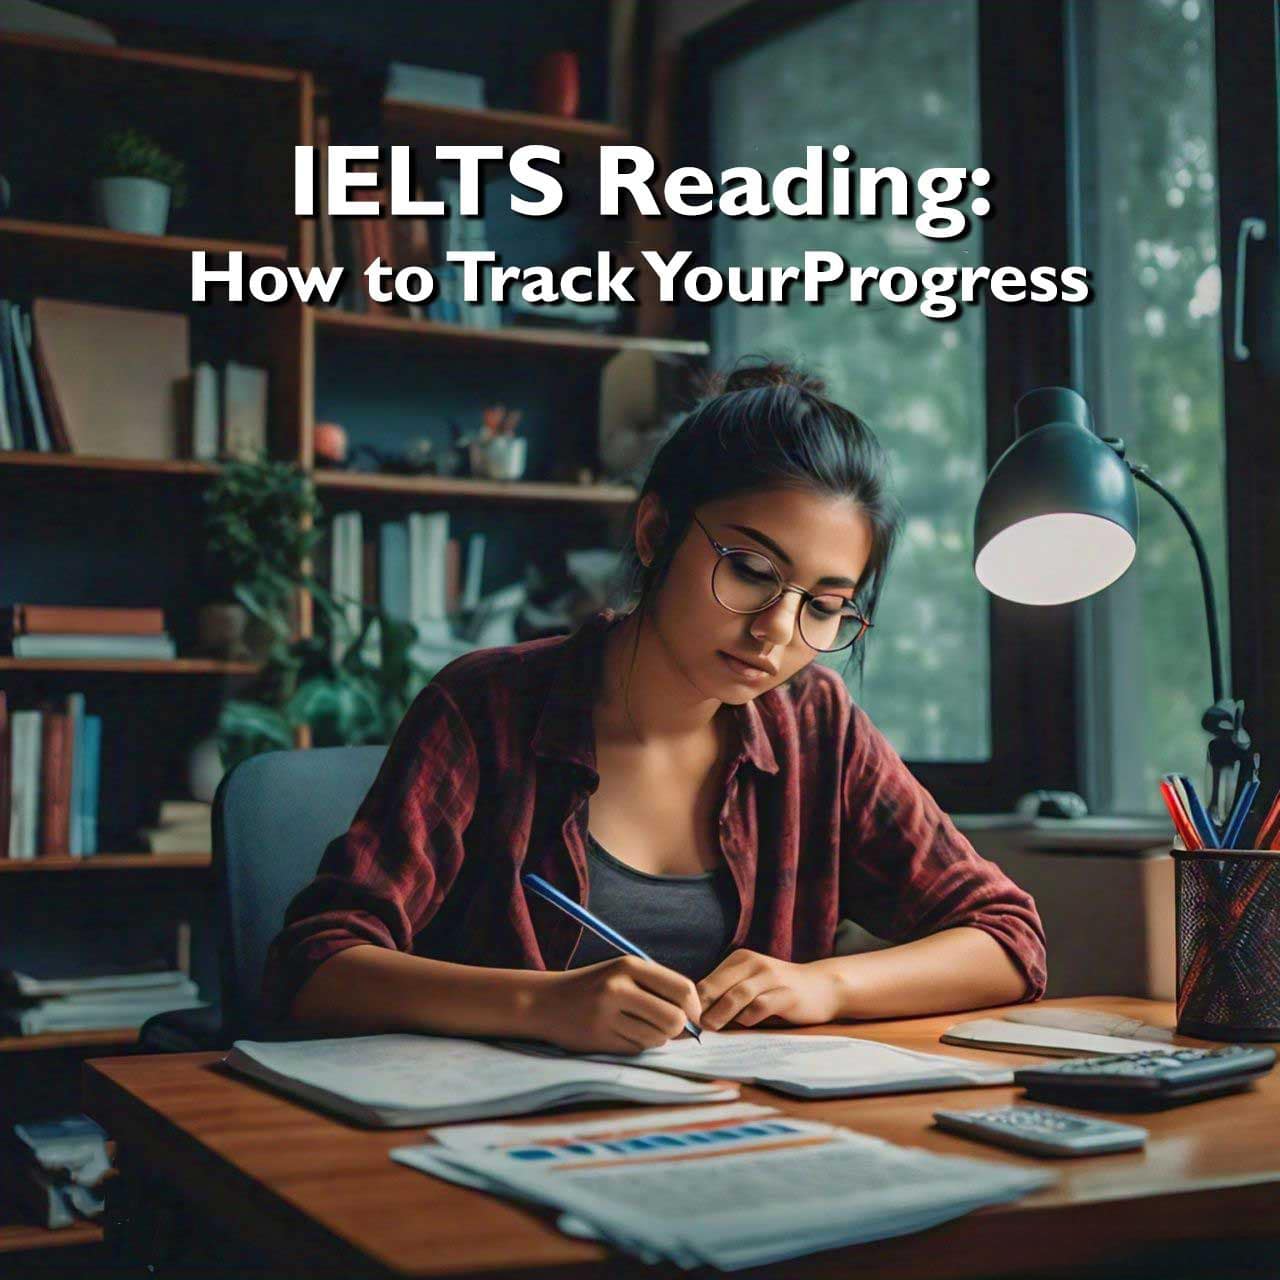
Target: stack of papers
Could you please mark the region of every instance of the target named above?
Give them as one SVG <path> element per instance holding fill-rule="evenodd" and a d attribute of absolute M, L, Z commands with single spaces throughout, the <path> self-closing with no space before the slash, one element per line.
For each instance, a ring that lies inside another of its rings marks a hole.
<path fill-rule="evenodd" d="M 824 1124 L 792 1118 L 767 1108 L 741 1104 L 600 1120 L 524 1126 L 497 1124 L 458 1126 L 433 1130 L 434 1143 L 393 1149 L 391 1159 L 445 1179 L 559 1209 L 562 1230 L 599 1239 L 652 1263 L 667 1261 L 686 1269 L 706 1265 L 727 1270 L 772 1263 L 822 1250 L 921 1230 L 986 1205 L 1008 1201 L 1053 1182 L 1053 1174 L 992 1161 L 939 1156 Z"/>
<path fill-rule="evenodd" d="M 856 1096 L 1011 1084 L 1012 1070 L 950 1056 L 923 1053 L 867 1040 L 841 1036 L 740 1032 L 724 1033 L 704 1031 L 700 1042 L 685 1037 L 631 1056 L 589 1055 L 597 1060 L 619 1062 L 699 1079 L 723 1079 L 755 1084 L 775 1091 L 803 1098 Z"/>

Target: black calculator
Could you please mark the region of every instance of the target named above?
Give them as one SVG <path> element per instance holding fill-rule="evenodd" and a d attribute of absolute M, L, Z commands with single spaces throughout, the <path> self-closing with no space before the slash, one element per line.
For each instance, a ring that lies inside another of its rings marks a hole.
<path fill-rule="evenodd" d="M 1088 1057 L 1016 1069 L 1014 1083 L 1025 1087 L 1028 1098 L 1100 1109 L 1153 1110 L 1243 1090 L 1253 1080 L 1271 1070 L 1277 1058 L 1274 1049 L 1258 1046 L 1230 1045 L 1216 1048 L 1179 1048 L 1172 1046 L 1149 1052 Z"/>

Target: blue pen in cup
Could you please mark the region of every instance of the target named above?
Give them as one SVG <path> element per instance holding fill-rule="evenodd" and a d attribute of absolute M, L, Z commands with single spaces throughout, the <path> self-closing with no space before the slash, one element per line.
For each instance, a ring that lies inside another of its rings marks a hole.
<path fill-rule="evenodd" d="M 522 884 L 529 890 L 563 911 L 577 922 L 623 953 L 652 963 L 652 957 L 572 899 L 567 896 L 544 879 L 531 872 L 521 876 Z M 700 1028 L 686 1017 L 685 1028 L 694 1039 L 700 1041 Z"/>

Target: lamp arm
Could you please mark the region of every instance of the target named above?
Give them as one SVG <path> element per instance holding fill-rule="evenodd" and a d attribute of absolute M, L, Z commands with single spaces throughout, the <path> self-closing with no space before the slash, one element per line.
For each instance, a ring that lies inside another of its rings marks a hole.
<path fill-rule="evenodd" d="M 1220 637 L 1215 593 L 1207 554 L 1202 540 L 1187 510 L 1178 498 L 1152 477 L 1142 465 L 1136 465 L 1126 460 L 1126 464 L 1134 477 L 1155 491 L 1167 501 L 1178 516 L 1190 536 L 1199 566 L 1205 605 L 1209 641 L 1214 703 L 1220 703 L 1225 696 Z"/>

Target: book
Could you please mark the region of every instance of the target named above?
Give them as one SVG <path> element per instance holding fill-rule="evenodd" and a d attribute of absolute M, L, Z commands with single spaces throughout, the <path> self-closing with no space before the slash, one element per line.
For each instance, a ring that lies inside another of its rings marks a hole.
<path fill-rule="evenodd" d="M 939 1037 L 943 1043 L 972 1048 L 1059 1057 L 1150 1052 L 1154 1042 L 1168 1043 L 1169 1035 L 1137 1035 L 1140 1025 L 1122 1035 L 1083 1029 L 1082 1024 L 1053 1026 L 1017 1021 L 1007 1015 L 1003 1018 L 977 1019 L 951 1026 Z M 1150 1031 L 1161 1032 L 1158 1027 Z"/>
<path fill-rule="evenodd" d="M 430 644 L 447 643 L 450 637 L 447 615 L 446 576 L 446 550 L 450 517 L 447 512 L 427 513 L 412 513 L 408 518 L 410 620 L 417 629 L 420 641 Z"/>
<path fill-rule="evenodd" d="M 228 360 L 223 371 L 223 396 L 222 451 L 227 457 L 244 460 L 253 460 L 262 456 L 267 447 L 268 391 L 269 378 L 267 370 Z"/>
<path fill-rule="evenodd" d="M 381 611 L 394 620 L 409 621 L 410 615 L 408 526 L 405 522 L 389 522 L 381 523 L 379 530 L 379 598 Z"/>
<path fill-rule="evenodd" d="M 166 635 L 153 636 L 133 635 L 40 634 L 13 636 L 11 646 L 13 656 L 29 658 L 84 659 L 171 660 L 177 655 L 173 639 Z"/>
<path fill-rule="evenodd" d="M 83 786 L 83 771 L 85 700 L 84 693 L 74 692 L 66 696 L 65 709 L 70 728 L 69 738 L 71 761 L 68 803 L 68 852 L 75 858 L 83 855 L 83 819 L 81 809 Z"/>
<path fill-rule="evenodd" d="M 5 299 L 0 299 L 0 379 L 2 383 L 9 429 L 14 441 L 13 448 L 22 451 L 35 449 L 35 445 L 24 424 L 13 338 L 13 304 Z"/>
<path fill-rule="evenodd" d="M 31 351 L 39 391 L 47 417 L 47 425 L 53 448 L 57 452 L 73 452 L 71 437 L 63 415 L 50 372 L 48 355 L 45 349 L 40 330 L 36 329 L 32 336 Z"/>
<path fill-rule="evenodd" d="M 390 1034 L 280 1042 L 236 1041 L 222 1061 L 229 1068 L 325 1109 L 372 1127 L 402 1127 L 527 1113 L 555 1106 L 593 1102 L 696 1103 L 737 1098 L 737 1089 L 685 1080 L 632 1067 L 527 1053 L 515 1048 L 466 1039 L 394 1033 Z"/>
<path fill-rule="evenodd" d="M 149 996 L 141 995 L 134 999 L 106 999 L 93 1002 L 86 999 L 52 1000 L 28 1007 L 0 1009 L 0 1021 L 11 1033 L 26 1036 L 70 1031 L 128 1029 L 139 1027 L 153 1016 L 175 1010 L 202 1007 L 204 1003 L 197 997 L 178 990 L 171 992 L 156 992 Z"/>
<path fill-rule="evenodd" d="M 164 631 L 163 610 L 156 608 L 132 608 L 92 607 L 17 604 L 0 608 L 0 629 L 11 634 L 78 634 L 101 635 L 112 634 L 161 635 Z"/>
<path fill-rule="evenodd" d="M 330 212 L 328 190 L 329 171 L 328 150 L 331 140 L 331 128 L 329 116 L 324 111 L 315 115 L 314 130 L 319 166 L 318 234 L 317 238 L 319 266 L 326 276 L 338 266 L 334 232 L 334 223 Z"/>
<path fill-rule="evenodd" d="M 178 969 L 149 967 L 124 970 L 89 969 L 77 975 L 47 976 L 11 969 L 0 969 L 0 989 L 14 996 L 32 998 L 127 990 L 165 989 L 178 987 L 188 976 Z"/>
<path fill-rule="evenodd" d="M 0 363 L 0 450 L 5 451 L 18 449 L 18 445 L 9 421 L 7 401 L 4 393 L 5 383 L 3 363 Z"/>
<path fill-rule="evenodd" d="M 12 778 L 11 741 L 7 696 L 6 692 L 0 689 L 0 858 L 10 857 L 11 798 Z"/>
<path fill-rule="evenodd" d="M 449 70 L 426 67 L 394 61 L 389 64 L 384 100 L 479 110 L 485 107 L 485 82 L 482 76 Z"/>
<path fill-rule="evenodd" d="M 40 781 L 40 823 L 39 856 L 47 857 L 69 856 L 70 791 L 72 762 L 72 724 L 64 711 L 44 710 L 42 725 L 42 747 Z"/>
<path fill-rule="evenodd" d="M 81 836 L 81 851 L 84 856 L 92 856 L 99 852 L 99 831 L 98 814 L 100 790 L 101 760 L 102 718 L 97 715 L 85 715 L 83 727 L 83 750 L 84 758 L 80 804 Z"/>
<path fill-rule="evenodd" d="M 187 451 L 193 460 L 211 462 L 216 461 L 219 455 L 222 417 L 219 395 L 219 381 L 217 372 L 209 362 L 200 362 L 195 365 L 185 384 L 187 423 Z"/>
<path fill-rule="evenodd" d="M 362 621 L 363 526 L 361 513 L 357 511 L 335 513 L 330 523 L 332 537 L 330 587 L 335 603 L 341 611 L 342 623 L 334 629 L 331 639 L 331 651 L 334 661 L 339 661 L 359 634 Z"/>
<path fill-rule="evenodd" d="M 179 386 L 189 374 L 189 319 L 185 313 L 113 306 L 39 297 L 31 304 L 48 377 L 50 412 L 59 418 L 76 452 L 96 456 L 138 459 L 172 459 L 181 456 L 182 437 Z"/>
<path fill-rule="evenodd" d="M 35 857 L 40 799 L 40 774 L 43 714 L 38 709 L 10 712 L 11 773 L 10 856 L 29 860 Z"/>
<path fill-rule="evenodd" d="M 472 610 L 478 606 L 482 593 L 483 567 L 486 539 L 486 535 L 481 532 L 473 532 L 468 539 L 465 572 L 465 580 L 462 595 L 461 604 L 462 610 Z"/>

